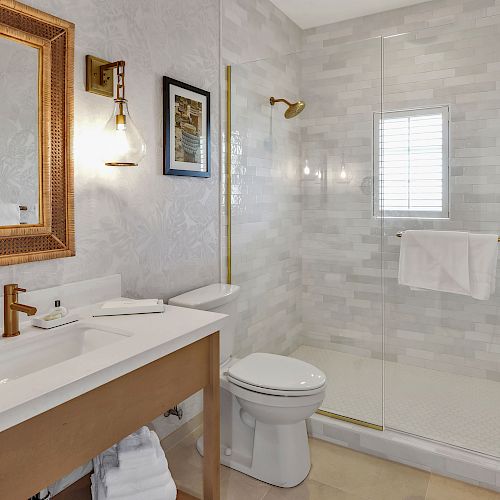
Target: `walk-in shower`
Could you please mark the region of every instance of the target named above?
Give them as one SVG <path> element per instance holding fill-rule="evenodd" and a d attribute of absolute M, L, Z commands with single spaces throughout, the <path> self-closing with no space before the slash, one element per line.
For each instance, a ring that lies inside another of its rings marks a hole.
<path fill-rule="evenodd" d="M 395 36 L 320 45 L 312 42 L 301 52 L 233 66 L 230 87 L 230 174 L 232 282 L 242 286 L 240 345 L 248 352 L 255 350 L 290 354 L 316 365 L 328 375 L 328 391 L 320 413 L 377 430 L 395 431 L 491 458 L 500 458 L 500 291 L 486 301 L 434 291 L 414 290 L 397 284 L 400 232 L 410 229 L 458 230 L 498 234 L 500 217 L 497 140 L 499 120 L 497 81 L 500 77 L 499 32 L 465 24 L 452 30 L 427 29 Z M 269 95 L 299 96 L 307 105 L 295 120 L 287 120 L 269 104 Z"/>

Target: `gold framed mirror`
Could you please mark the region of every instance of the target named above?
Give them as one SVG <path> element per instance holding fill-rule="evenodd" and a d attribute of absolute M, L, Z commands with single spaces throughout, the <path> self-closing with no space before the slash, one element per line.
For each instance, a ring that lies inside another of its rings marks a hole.
<path fill-rule="evenodd" d="M 72 141 L 73 125 L 74 24 L 12 0 L 0 0 L 0 73 L 4 76 L 0 81 L 1 104 L 0 112 L 0 265 L 4 265 L 71 256 L 75 254 L 74 240 L 73 175 Z"/>

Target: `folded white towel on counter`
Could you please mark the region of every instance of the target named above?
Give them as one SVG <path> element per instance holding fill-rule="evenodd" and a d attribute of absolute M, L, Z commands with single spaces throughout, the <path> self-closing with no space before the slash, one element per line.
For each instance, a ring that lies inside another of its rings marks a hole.
<path fill-rule="evenodd" d="M 399 284 L 417 288 L 467 295 L 480 300 L 487 300 L 495 289 L 498 243 L 496 235 L 479 235 L 463 232 L 441 231 L 405 231 L 402 236 L 398 280 Z"/>

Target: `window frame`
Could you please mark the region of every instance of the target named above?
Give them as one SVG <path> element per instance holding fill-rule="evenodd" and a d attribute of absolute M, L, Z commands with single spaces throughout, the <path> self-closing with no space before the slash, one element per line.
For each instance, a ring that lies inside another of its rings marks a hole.
<path fill-rule="evenodd" d="M 407 218 L 430 219 L 450 219 L 450 213 L 449 193 L 450 189 L 450 167 L 449 163 L 450 141 L 450 110 L 448 105 L 443 105 L 421 108 L 413 108 L 394 111 L 374 112 L 373 117 L 373 177 L 374 181 L 373 186 L 373 213 L 376 218 Z M 442 210 L 438 211 L 398 210 L 385 210 L 380 208 L 381 179 L 380 168 L 380 153 L 381 123 L 386 116 L 396 117 L 414 117 L 439 114 L 443 116 L 442 171 Z"/>

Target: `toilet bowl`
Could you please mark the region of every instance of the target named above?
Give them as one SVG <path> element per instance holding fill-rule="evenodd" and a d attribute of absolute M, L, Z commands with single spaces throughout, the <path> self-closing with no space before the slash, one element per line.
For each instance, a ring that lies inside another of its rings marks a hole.
<path fill-rule="evenodd" d="M 236 330 L 236 298 L 239 292 L 239 286 L 216 284 L 175 297 L 168 302 L 173 305 L 223 312 L 230 315 L 229 326 L 221 331 L 221 463 L 227 466 L 263 481 L 281 487 L 294 487 L 307 477 L 311 466 L 307 432 L 305 421 L 320 407 L 325 395 L 326 377 L 318 368 L 294 358 L 266 353 L 253 353 L 241 359 L 230 357 Z M 203 442 L 201 437 L 196 444 L 198 449 L 203 455 Z"/>

